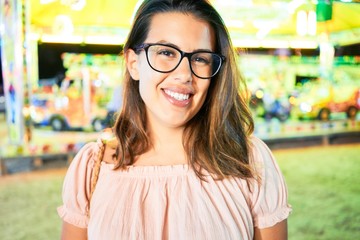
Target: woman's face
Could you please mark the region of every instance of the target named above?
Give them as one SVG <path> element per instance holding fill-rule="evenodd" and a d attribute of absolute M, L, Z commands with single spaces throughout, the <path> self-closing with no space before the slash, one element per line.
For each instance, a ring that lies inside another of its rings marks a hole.
<path fill-rule="evenodd" d="M 144 50 L 137 55 L 131 50 L 127 55 L 127 66 L 133 78 L 139 81 L 140 95 L 145 103 L 149 124 L 154 127 L 158 126 L 176 128 L 181 128 L 199 111 L 205 100 L 210 83 L 210 79 L 201 79 L 192 74 L 190 67 L 188 58 L 183 58 L 179 65 L 174 71 L 167 73 L 161 73 L 154 70 L 148 64 Z M 214 51 L 215 45 L 214 33 L 210 25 L 205 22 L 196 19 L 193 15 L 180 13 L 161 13 L 153 16 L 148 35 L 144 43 L 159 43 L 172 45 L 185 52 L 191 52 L 199 50 L 203 50 Z"/>

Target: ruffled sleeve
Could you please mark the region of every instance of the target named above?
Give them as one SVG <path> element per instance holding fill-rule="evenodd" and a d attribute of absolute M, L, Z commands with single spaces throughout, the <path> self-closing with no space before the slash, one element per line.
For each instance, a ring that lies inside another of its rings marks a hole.
<path fill-rule="evenodd" d="M 292 210 L 290 205 L 288 203 L 288 196 L 287 187 L 284 178 L 276 161 L 270 150 L 263 141 L 255 137 L 252 137 L 252 160 L 259 174 L 260 180 L 255 186 L 252 193 L 250 194 L 251 210 L 254 221 L 254 226 L 260 228 L 265 228 L 270 227 L 287 218 Z"/>
<path fill-rule="evenodd" d="M 87 228 L 89 218 L 88 217 L 89 206 L 90 186 L 95 160 L 102 144 L 101 139 L 96 142 L 90 142 L 83 146 L 74 158 L 67 171 L 64 181 L 62 195 L 63 205 L 57 209 L 59 215 L 62 220 L 81 228 Z"/>

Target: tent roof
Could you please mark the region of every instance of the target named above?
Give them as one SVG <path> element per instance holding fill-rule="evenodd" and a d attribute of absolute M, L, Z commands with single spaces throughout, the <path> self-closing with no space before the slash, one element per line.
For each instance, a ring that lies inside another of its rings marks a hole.
<path fill-rule="evenodd" d="M 74 30 L 72 34 L 79 35 L 124 35 L 123 40 L 130 26 L 134 10 L 141 0 L 129 0 L 125 1 L 113 0 L 104 0 L 100 1 L 88 0 L 82 10 L 78 11 L 72 10 L 69 5 L 65 5 L 61 2 L 70 2 L 63 0 L 47 0 L 48 4 L 41 4 L 44 0 L 30 0 L 30 14 L 32 31 L 41 34 L 58 34 L 58 31 L 64 31 L 62 24 L 66 24 L 66 20 L 57 16 L 66 16 L 70 19 Z M 310 0 L 279 0 L 275 1 L 263 0 L 245 0 L 241 1 L 231 0 L 212 0 L 212 2 L 223 17 L 233 37 L 237 39 L 254 39 L 258 38 L 269 39 L 299 39 L 296 33 L 296 12 L 302 9 L 307 11 L 311 10 L 315 10 L 315 5 L 312 4 Z M 333 19 L 329 21 L 317 23 L 317 34 L 327 31 L 331 33 L 331 38 L 336 44 L 343 45 L 356 43 L 360 42 L 360 3 L 349 3 L 333 2 Z M 314 40 L 314 37 L 309 37 L 305 39 Z M 259 37 L 259 31 L 265 32 Z"/>
<path fill-rule="evenodd" d="M 103 0 L 99 1 L 91 0 L 87 0 L 85 5 L 82 10 L 78 11 L 76 10 L 72 10 L 70 6 L 60 3 L 63 1 L 57 0 L 42 5 L 40 0 L 30 0 L 31 24 L 41 28 L 51 28 L 57 15 L 66 15 L 70 17 L 74 25 L 79 27 L 83 27 L 87 26 L 92 27 L 117 27 L 129 28 L 131 19 L 137 1 L 131 0 L 124 1 L 114 0 Z"/>

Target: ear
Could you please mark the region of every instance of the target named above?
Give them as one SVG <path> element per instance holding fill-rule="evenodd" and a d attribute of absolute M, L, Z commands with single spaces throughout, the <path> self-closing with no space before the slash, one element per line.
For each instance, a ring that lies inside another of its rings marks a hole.
<path fill-rule="evenodd" d="M 125 54 L 125 56 L 126 66 L 133 80 L 139 80 L 139 76 L 138 61 L 138 55 L 133 51 L 135 50 L 129 49 Z"/>

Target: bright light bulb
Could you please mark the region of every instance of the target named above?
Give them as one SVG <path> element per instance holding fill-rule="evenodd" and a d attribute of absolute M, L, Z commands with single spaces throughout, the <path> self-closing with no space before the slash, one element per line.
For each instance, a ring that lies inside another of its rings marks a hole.
<path fill-rule="evenodd" d="M 297 13 L 297 23 L 296 21 L 297 29 L 297 34 L 300 36 L 305 36 L 307 32 L 308 21 L 306 12 L 302 10 Z"/>
<path fill-rule="evenodd" d="M 308 14 L 307 31 L 309 35 L 313 36 L 317 35 L 316 34 L 317 29 L 316 31 L 317 24 L 316 17 L 316 12 L 314 11 L 310 11 Z"/>

